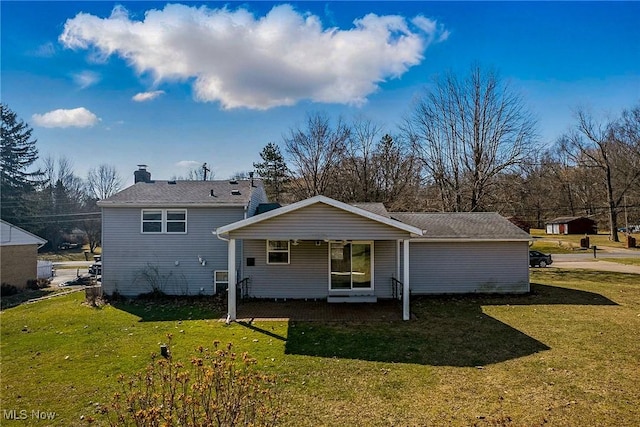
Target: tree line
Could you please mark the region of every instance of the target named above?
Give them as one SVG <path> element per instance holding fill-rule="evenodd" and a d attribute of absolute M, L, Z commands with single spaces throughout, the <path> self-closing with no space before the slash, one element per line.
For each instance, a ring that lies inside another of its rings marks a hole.
<path fill-rule="evenodd" d="M 558 137 L 554 144 L 546 145 L 538 137 L 538 124 L 522 96 L 494 71 L 475 66 L 463 77 L 450 72 L 435 78 L 414 103 L 409 114 L 398 125 L 395 134 L 384 132 L 380 126 L 366 119 L 356 119 L 347 124 L 342 118 L 333 119 L 323 113 L 309 113 L 305 122 L 284 134 L 281 144 L 268 143 L 260 153 L 261 161 L 253 164 L 258 174 L 263 179 L 270 198 L 282 202 L 292 202 L 320 194 L 346 202 L 382 202 L 392 211 L 428 211 L 451 212 L 496 211 L 507 217 L 515 217 L 533 227 L 542 228 L 546 220 L 561 216 L 587 216 L 598 220 L 601 229 L 609 229 L 611 241 L 619 241 L 620 214 L 635 224 L 640 223 L 640 104 L 622 111 L 620 115 L 599 123 L 587 109 L 576 109 L 572 130 Z"/>
<path fill-rule="evenodd" d="M 122 188 L 122 180 L 113 165 L 103 164 L 89 170 L 87 177 L 83 179 L 74 174 L 72 162 L 64 156 L 57 158 L 48 156 L 38 162 L 37 140 L 33 136 L 33 129 L 22 120 L 5 104 L 0 104 L 2 120 L 1 129 L 1 149 L 0 213 L 2 219 L 42 237 L 47 240 L 46 249 L 58 250 L 64 240 L 75 240 L 74 235 L 79 234 L 83 243 L 87 242 L 92 253 L 101 242 L 101 217 L 96 202 L 117 192 Z"/>
<path fill-rule="evenodd" d="M 280 143 L 270 142 L 260 152 L 261 161 L 253 164 L 258 177 L 262 178 L 271 201 L 289 203 L 317 195 L 324 195 L 345 202 L 382 202 L 390 211 L 421 211 L 452 212 L 494 211 L 508 217 L 515 217 L 533 227 L 541 228 L 547 220 L 560 216 L 588 216 L 597 220 L 601 229 L 608 228 L 612 240 L 619 241 L 618 229 L 628 221 L 632 224 L 640 223 L 640 103 L 623 110 L 620 115 L 599 122 L 587 109 L 577 109 L 571 129 L 550 145 L 538 138 L 538 122 L 527 107 L 526 100 L 494 70 L 475 65 L 464 75 L 447 72 L 434 78 L 413 103 L 409 113 L 390 131 L 368 119 L 359 117 L 349 121 L 320 112 L 309 113 L 303 123 L 284 132 Z M 91 170 L 84 179 L 75 175 L 70 160 L 47 157 L 37 164 L 38 154 L 31 128 L 6 106 L 2 105 L 2 164 L 1 217 L 49 240 L 49 244 L 54 250 L 67 233 L 77 228 L 85 232 L 93 250 L 100 240 L 100 219 L 95 201 L 108 197 L 121 189 L 122 181 L 113 166 L 103 164 Z M 205 166 L 195 169 L 182 179 L 212 179 Z M 234 178 L 245 178 L 249 173 L 237 172 Z"/>

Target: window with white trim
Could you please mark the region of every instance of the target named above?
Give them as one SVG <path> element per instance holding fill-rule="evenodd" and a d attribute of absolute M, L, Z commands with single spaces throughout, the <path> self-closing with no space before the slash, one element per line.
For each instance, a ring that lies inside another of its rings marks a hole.
<path fill-rule="evenodd" d="M 142 210 L 142 233 L 162 233 L 162 210 Z"/>
<path fill-rule="evenodd" d="M 141 232 L 145 234 L 186 234 L 187 230 L 187 211 L 184 209 L 143 209 L 141 213 Z"/>
<path fill-rule="evenodd" d="M 290 264 L 290 244 L 289 240 L 267 240 L 267 264 Z"/>
<path fill-rule="evenodd" d="M 186 210 L 168 210 L 166 213 L 166 233 L 186 233 Z"/>
<path fill-rule="evenodd" d="M 217 293 L 222 290 L 224 290 L 228 288 L 228 271 L 226 270 L 218 270 L 214 271 L 214 279 L 215 293 Z"/>

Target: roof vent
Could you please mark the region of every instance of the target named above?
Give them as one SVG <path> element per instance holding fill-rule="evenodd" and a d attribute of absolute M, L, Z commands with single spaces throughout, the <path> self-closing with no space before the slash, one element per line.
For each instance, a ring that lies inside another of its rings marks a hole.
<path fill-rule="evenodd" d="M 241 192 L 238 190 L 232 190 L 231 193 L 231 195 L 241 195 Z"/>
<path fill-rule="evenodd" d="M 236 180 L 231 180 L 230 179 L 229 184 L 233 185 L 237 185 L 238 183 L 238 181 Z"/>
<path fill-rule="evenodd" d="M 210 196 L 212 197 L 216 197 L 216 196 L 213 189 L 211 189 L 210 192 Z"/>
<path fill-rule="evenodd" d="M 175 180 L 171 180 L 171 181 L 166 182 L 171 185 L 175 185 L 176 183 L 176 181 Z"/>

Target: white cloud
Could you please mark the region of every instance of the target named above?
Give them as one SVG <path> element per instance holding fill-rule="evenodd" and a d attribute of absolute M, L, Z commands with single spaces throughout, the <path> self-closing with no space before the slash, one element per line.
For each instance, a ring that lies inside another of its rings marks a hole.
<path fill-rule="evenodd" d="M 160 90 L 155 90 L 157 91 L 144 92 L 138 93 L 132 97 L 132 100 L 138 102 L 143 102 L 152 100 L 157 98 L 165 93 L 164 91 Z"/>
<path fill-rule="evenodd" d="M 73 127 L 90 127 L 98 123 L 100 119 L 95 114 L 83 107 L 72 109 L 58 109 L 42 114 L 34 114 L 32 117 L 32 121 L 38 126 L 49 128 L 54 128 L 58 127 L 62 128 Z"/>
<path fill-rule="evenodd" d="M 260 109 L 293 104 L 304 99 L 328 103 L 362 104 L 386 79 L 399 77 L 411 67 L 420 63 L 429 44 L 445 40 L 448 34 L 442 25 L 422 16 L 408 20 L 401 16 L 379 16 L 372 13 L 354 21 L 351 29 L 324 28 L 318 16 L 298 12 L 289 5 L 277 5 L 263 17 L 255 17 L 246 9 L 212 9 L 170 3 L 161 10 L 149 10 L 142 21 L 132 20 L 123 6 L 116 6 L 108 19 L 82 13 L 66 21 L 60 40 L 64 46 L 74 49 L 91 49 L 91 57 L 107 59 L 111 54 L 121 56 L 139 73 L 150 73 L 157 82 L 170 80 L 193 81 L 194 98 L 204 102 L 220 102 L 223 108 L 242 107 Z"/>
<path fill-rule="evenodd" d="M 72 76 L 75 83 L 77 85 L 82 89 L 84 89 L 95 84 L 100 81 L 101 77 L 98 73 L 91 71 L 86 70 L 81 72 L 73 74 Z"/>
<path fill-rule="evenodd" d="M 189 160 L 183 160 L 176 163 L 176 166 L 187 169 L 193 168 L 201 166 L 201 162 Z"/>

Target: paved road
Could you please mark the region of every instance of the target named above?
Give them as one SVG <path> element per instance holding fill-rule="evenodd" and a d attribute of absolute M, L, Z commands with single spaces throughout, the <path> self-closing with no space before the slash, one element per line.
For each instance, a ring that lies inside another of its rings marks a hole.
<path fill-rule="evenodd" d="M 640 274 L 640 266 L 625 265 L 605 260 L 608 258 L 640 258 L 640 250 L 616 248 L 602 248 L 602 250 L 598 250 L 595 258 L 592 250 L 569 254 L 552 254 L 553 263 L 550 267 L 559 268 L 577 268 L 617 272 Z"/>
<path fill-rule="evenodd" d="M 69 261 L 67 262 L 58 262 L 54 263 L 55 275 L 52 279 L 52 285 L 59 286 L 66 282 L 74 280 L 79 275 L 88 275 L 88 267 L 94 262 L 90 261 Z"/>

